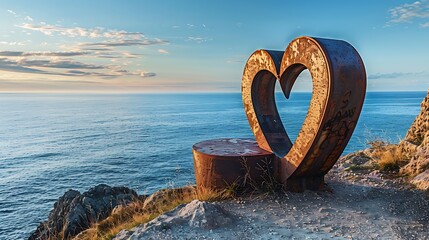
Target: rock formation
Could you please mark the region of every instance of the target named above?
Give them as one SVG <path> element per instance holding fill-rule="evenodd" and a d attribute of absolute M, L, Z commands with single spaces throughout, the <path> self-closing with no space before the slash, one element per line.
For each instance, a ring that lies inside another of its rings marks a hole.
<path fill-rule="evenodd" d="M 28 240 L 61 239 L 71 239 L 82 231 L 89 228 L 95 223 L 108 217 L 116 206 L 123 205 L 136 200 L 138 196 L 136 192 L 126 187 L 111 187 L 107 185 L 101 184 L 82 194 L 78 191 L 72 190 L 67 191 L 54 205 L 54 209 L 50 213 L 47 221 L 40 223 L 36 231 L 31 234 Z"/>
<path fill-rule="evenodd" d="M 233 221 L 232 215 L 215 203 L 206 202 L 202 202 L 198 200 L 194 200 L 187 204 L 182 204 L 173 210 L 161 215 L 149 222 L 136 227 L 131 230 L 122 230 L 113 240 L 136 239 L 174 239 L 181 238 L 178 236 L 188 234 L 190 228 L 194 231 L 205 231 L 219 228 L 230 225 Z"/>
<path fill-rule="evenodd" d="M 422 102 L 421 105 L 421 111 L 414 121 L 407 133 L 403 142 L 408 142 L 414 145 L 414 146 L 407 148 L 407 151 L 411 153 L 411 157 L 409 163 L 401 169 L 401 173 L 409 176 L 412 178 L 411 183 L 415 184 L 419 188 L 425 190 L 429 190 L 429 93 Z M 403 143 L 400 144 L 404 145 Z"/>

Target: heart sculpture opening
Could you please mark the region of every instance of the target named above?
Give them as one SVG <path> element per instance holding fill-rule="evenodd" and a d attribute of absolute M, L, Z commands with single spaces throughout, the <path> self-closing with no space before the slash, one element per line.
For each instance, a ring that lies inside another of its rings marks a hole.
<path fill-rule="evenodd" d="M 347 144 L 357 123 L 363 105 L 366 89 L 366 76 L 364 64 L 357 51 L 348 43 L 344 41 L 328 39 L 305 37 L 299 37 L 291 42 L 285 51 L 260 50 L 256 51 L 249 57 L 244 70 L 242 80 L 242 97 L 246 115 L 259 147 L 275 154 L 278 160 L 276 175 L 286 189 L 300 188 L 319 189 L 325 175 L 332 167 L 340 156 Z M 290 139 L 281 120 L 275 104 L 274 93 L 276 81 L 279 81 L 285 97 L 289 98 L 292 87 L 299 74 L 307 68 L 311 75 L 313 84 L 312 95 L 309 108 L 301 129 L 294 144 Z"/>

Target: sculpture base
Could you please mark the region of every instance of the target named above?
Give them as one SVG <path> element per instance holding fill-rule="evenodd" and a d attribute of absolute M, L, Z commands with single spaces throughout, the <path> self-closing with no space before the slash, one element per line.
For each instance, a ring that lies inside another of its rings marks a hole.
<path fill-rule="evenodd" d="M 215 191 L 221 191 L 227 189 L 233 190 L 237 193 L 241 193 L 255 190 L 272 188 L 276 188 L 277 178 L 276 173 L 277 159 L 273 153 L 264 150 L 259 147 L 255 140 L 251 139 L 215 139 L 196 143 L 193 147 L 194 165 L 197 187 L 197 191 L 201 193 L 206 190 Z"/>
<path fill-rule="evenodd" d="M 283 188 L 285 191 L 298 192 L 302 192 L 306 190 L 319 191 L 325 189 L 324 175 L 320 176 L 310 176 L 295 178 L 288 178 L 285 184 L 283 184 Z"/>

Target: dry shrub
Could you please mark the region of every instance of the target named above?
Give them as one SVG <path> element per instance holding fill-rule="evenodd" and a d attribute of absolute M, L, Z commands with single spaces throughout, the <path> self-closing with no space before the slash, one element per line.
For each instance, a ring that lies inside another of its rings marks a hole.
<path fill-rule="evenodd" d="M 201 201 L 210 201 L 208 202 L 224 200 L 235 196 L 235 186 L 231 186 L 226 189 L 222 190 L 215 190 L 207 188 L 200 188 L 197 193 L 197 199 Z"/>
<path fill-rule="evenodd" d="M 368 142 L 371 148 L 371 157 L 376 160 L 380 170 L 385 171 L 399 171 L 402 166 L 406 165 L 409 161 L 409 157 L 405 149 L 401 145 L 391 144 L 389 142 L 379 141 L 374 141 L 372 142 Z"/>

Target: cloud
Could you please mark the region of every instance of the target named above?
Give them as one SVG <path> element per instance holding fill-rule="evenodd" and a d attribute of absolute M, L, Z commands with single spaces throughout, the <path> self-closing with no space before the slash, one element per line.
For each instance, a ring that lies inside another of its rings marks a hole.
<path fill-rule="evenodd" d="M 162 54 L 168 54 L 169 52 L 167 50 L 163 49 L 158 49 L 158 52 Z"/>
<path fill-rule="evenodd" d="M 0 56 L 22 56 L 23 52 L 17 51 L 1 51 L 0 54 Z"/>
<path fill-rule="evenodd" d="M 99 27 L 94 28 L 72 27 L 64 27 L 57 25 L 52 25 L 44 23 L 39 24 L 25 23 L 17 26 L 19 27 L 28 30 L 40 32 L 46 35 L 51 36 L 56 35 L 61 36 L 72 37 L 70 38 L 79 37 L 95 38 L 118 39 L 140 40 L 145 39 L 143 34 L 139 32 L 129 32 L 122 30 L 112 30 L 106 29 Z"/>
<path fill-rule="evenodd" d="M 23 46 L 32 41 L 28 40 L 25 40 L 27 41 L 19 41 L 21 42 L 14 41 L 12 42 L 0 41 L 0 44 L 12 46 Z"/>
<path fill-rule="evenodd" d="M 75 61 L 65 60 L 54 61 L 50 60 L 34 60 L 22 59 L 17 61 L 18 64 L 22 66 L 40 67 L 51 68 L 61 68 L 82 69 L 103 69 L 106 67 L 96 65 L 83 63 Z"/>
<path fill-rule="evenodd" d="M 140 76 L 145 78 L 148 77 L 152 77 L 156 76 L 156 73 L 150 72 L 142 72 L 141 71 Z"/>
<path fill-rule="evenodd" d="M 83 63 L 75 61 L 61 60 L 35 60 L 21 59 L 15 60 L 4 58 L 0 58 L 0 70 L 3 71 L 49 75 L 68 76 L 90 76 L 108 78 L 113 78 L 125 76 L 135 76 L 144 78 L 156 76 L 156 73 L 150 72 L 144 72 L 138 71 L 132 72 L 113 65 L 95 65 Z M 91 71 L 93 70 L 98 70 L 98 72 Z"/>
<path fill-rule="evenodd" d="M 7 12 L 9 12 L 11 14 L 16 15 L 16 12 L 13 11 L 8 9 Z"/>
<path fill-rule="evenodd" d="M 90 43 L 80 43 L 79 46 L 80 48 L 88 50 L 89 49 L 96 49 L 100 50 L 100 51 L 109 49 L 110 50 L 114 47 L 135 46 L 159 45 L 161 45 L 168 44 L 169 42 L 164 40 L 158 39 L 141 39 L 139 40 L 125 40 L 109 41 Z"/>
<path fill-rule="evenodd" d="M 78 56 L 90 54 L 89 52 L 85 51 L 73 51 L 65 52 L 67 51 L 61 52 L 62 51 L 58 52 L 53 51 L 51 52 L 47 51 L 43 52 L 32 52 L 12 51 L 0 51 L 0 56 L 12 56 L 19 57 L 38 56 L 62 56 L 67 57 L 74 56 Z"/>
<path fill-rule="evenodd" d="M 429 22 L 424 23 L 420 24 L 420 26 L 421 28 L 425 28 L 429 27 Z"/>
<path fill-rule="evenodd" d="M 397 78 L 405 76 L 420 76 L 427 75 L 427 73 L 423 72 L 394 72 L 392 73 L 377 73 L 368 75 L 367 79 L 388 79 Z"/>
<path fill-rule="evenodd" d="M 410 23 L 414 21 L 412 20 L 419 19 L 424 19 L 429 18 L 429 3 L 427 0 L 423 0 L 421 1 L 415 1 L 414 3 L 408 4 L 404 4 L 394 8 L 390 9 L 389 12 L 391 16 L 391 20 L 387 23 Z"/>
<path fill-rule="evenodd" d="M 193 41 L 197 43 L 203 43 L 209 41 L 207 40 L 211 40 L 210 39 L 203 37 L 191 37 L 193 36 L 187 38 L 188 41 Z"/>
<path fill-rule="evenodd" d="M 47 36 L 59 37 L 76 38 L 80 40 L 77 43 L 75 40 L 73 45 L 61 45 L 60 48 L 68 51 L 0 51 L 0 70 L 3 71 L 49 75 L 78 77 L 87 76 L 105 78 L 114 78 L 131 76 L 143 78 L 156 76 L 156 73 L 147 71 L 138 70 L 134 70 L 136 66 L 130 66 L 134 63 L 132 59 L 141 58 L 142 54 L 125 51 L 122 48 L 135 46 L 134 47 L 154 45 L 164 45 L 170 42 L 157 38 L 148 38 L 139 32 L 132 32 L 121 30 L 115 30 L 98 27 L 92 28 L 76 27 L 65 27 L 58 25 L 54 25 L 42 22 L 39 24 L 31 23 L 34 21 L 29 15 L 21 19 L 27 22 L 16 26 L 22 29 L 23 32 L 39 32 Z M 15 45 L 21 44 L 18 42 L 0 42 L 0 44 Z M 169 52 L 160 48 L 159 53 L 167 53 Z M 133 67 L 133 71 L 129 70 L 128 67 Z M 85 63 L 84 59 L 90 61 Z"/>
<path fill-rule="evenodd" d="M 28 73 L 46 73 L 43 71 L 39 70 L 25 67 L 18 65 L 16 61 L 11 61 L 5 58 L 0 58 L 0 70 L 13 72 Z"/>

